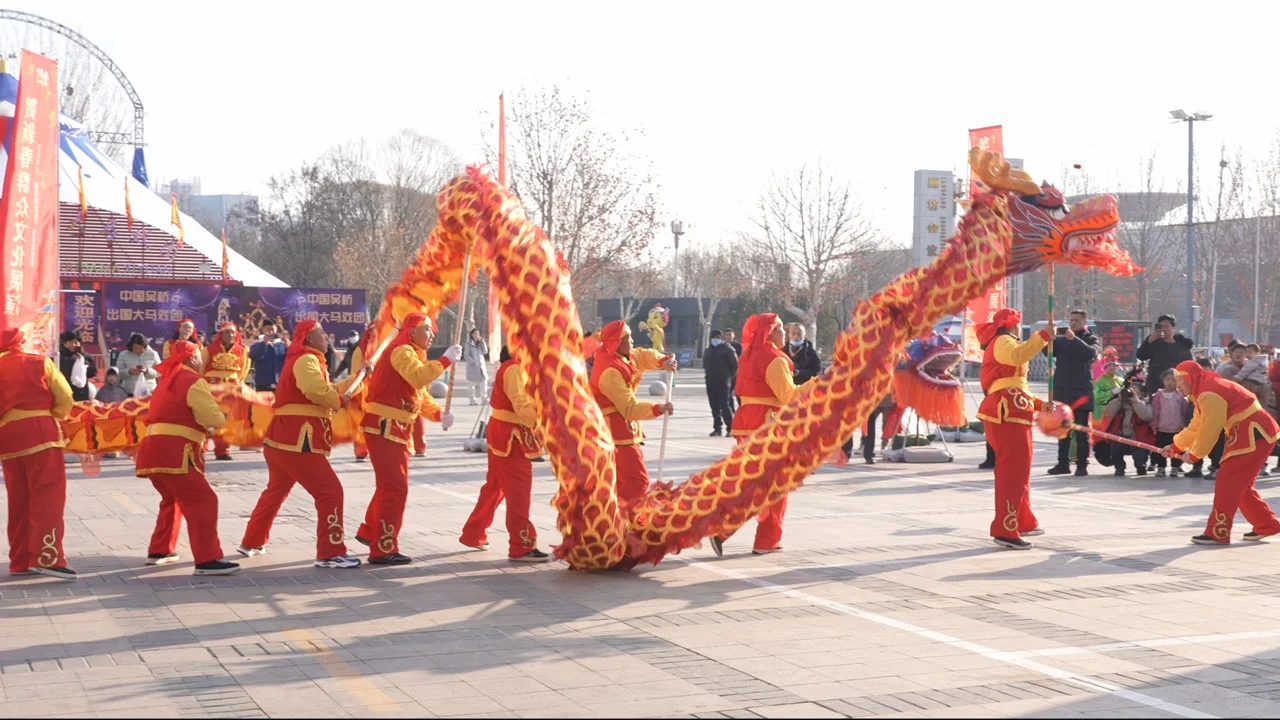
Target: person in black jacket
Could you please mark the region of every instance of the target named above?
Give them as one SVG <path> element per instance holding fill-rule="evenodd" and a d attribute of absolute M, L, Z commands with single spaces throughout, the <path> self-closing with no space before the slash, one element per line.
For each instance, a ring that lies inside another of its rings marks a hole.
<path fill-rule="evenodd" d="M 1091 415 L 1093 394 L 1092 367 L 1099 354 L 1101 340 L 1087 328 L 1087 313 L 1083 309 L 1070 312 L 1069 327 L 1059 329 L 1052 346 L 1054 363 L 1054 387 L 1053 400 L 1073 406 L 1075 423 L 1087 427 Z M 1076 444 L 1076 476 L 1087 476 L 1088 455 L 1090 446 L 1087 434 L 1073 431 L 1068 437 L 1059 440 L 1057 465 L 1049 469 L 1048 474 L 1058 475 L 1070 472 L 1070 451 L 1073 438 Z"/>
<path fill-rule="evenodd" d="M 723 339 L 725 343 L 733 348 L 738 358 L 743 357 L 743 348 L 741 344 L 736 341 L 736 333 L 732 330 L 725 330 L 723 334 Z M 737 395 L 736 386 L 736 370 L 730 381 L 730 409 L 735 412 L 741 405 L 740 399 Z"/>
<path fill-rule="evenodd" d="M 1161 376 L 1166 370 L 1174 368 L 1181 362 L 1193 360 L 1192 353 L 1193 341 L 1182 334 L 1176 334 L 1176 317 L 1166 314 L 1159 317 L 1154 330 L 1143 342 L 1137 350 L 1137 359 L 1147 361 L 1145 385 L 1146 393 L 1149 397 L 1162 388 Z"/>
<path fill-rule="evenodd" d="M 718 437 L 732 428 L 733 416 L 730 400 L 733 379 L 736 375 L 738 364 L 738 356 L 733 347 L 723 341 L 721 331 L 713 330 L 710 337 L 710 346 L 705 350 L 703 358 L 707 393 L 714 420 L 714 429 L 710 436 Z"/>
<path fill-rule="evenodd" d="M 93 359 L 84 353 L 79 335 L 74 331 L 66 331 L 60 336 L 61 344 L 59 352 L 59 358 L 60 370 L 71 386 L 73 399 L 76 403 L 90 400 L 88 381 L 82 386 L 78 386 L 71 380 L 73 368 L 77 360 L 83 358 L 86 364 L 86 380 L 90 381 L 96 378 L 98 371 Z"/>
<path fill-rule="evenodd" d="M 793 377 L 794 383 L 798 386 L 820 374 L 822 370 L 822 361 L 812 343 L 806 339 L 806 329 L 801 323 L 793 323 L 790 328 L 790 341 L 786 349 L 794 365 Z"/>

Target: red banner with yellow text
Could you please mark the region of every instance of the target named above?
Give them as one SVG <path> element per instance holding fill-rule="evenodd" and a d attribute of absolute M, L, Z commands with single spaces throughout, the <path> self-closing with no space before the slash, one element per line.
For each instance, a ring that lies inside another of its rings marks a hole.
<path fill-rule="evenodd" d="M 0 206 L 0 281 L 4 285 L 5 305 L 0 328 L 22 328 L 26 337 L 28 351 L 49 355 L 56 346 L 59 280 L 57 223 L 58 201 L 58 78 L 56 61 L 24 49 L 22 54 L 15 112 L 10 128 L 9 149 Z"/>
<path fill-rule="evenodd" d="M 963 349 L 966 361 L 982 362 L 982 354 L 974 328 L 975 324 L 990 322 L 994 313 L 1006 305 L 1006 280 L 1002 279 L 985 294 L 972 300 L 967 307 L 967 315 L 970 322 L 965 324 Z M 1002 125 L 998 125 L 969 130 L 969 148 L 977 147 L 983 150 L 1004 154 L 1003 148 Z M 973 197 L 983 189 L 982 183 L 971 175 L 969 198 Z"/>

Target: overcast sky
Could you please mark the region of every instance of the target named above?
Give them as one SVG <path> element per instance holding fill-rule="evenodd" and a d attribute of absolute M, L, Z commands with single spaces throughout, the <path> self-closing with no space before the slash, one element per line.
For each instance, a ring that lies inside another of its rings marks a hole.
<path fill-rule="evenodd" d="M 480 159 L 480 116 L 505 88 L 556 83 L 591 96 L 601 123 L 644 130 L 633 150 L 652 158 L 667 221 L 679 216 L 690 230 L 685 242 L 711 242 L 749 224 L 750 203 L 772 170 L 819 158 L 848 175 L 882 228 L 902 246 L 910 243 L 914 169 L 964 170 L 968 128 L 1003 123 L 1007 155 L 1022 158 L 1036 179 L 1060 180 L 1064 167 L 1080 162 L 1098 183 L 1135 182 L 1142 157 L 1154 151 L 1169 191 L 1185 187 L 1186 127 L 1168 123 L 1169 109 L 1212 112 L 1215 119 L 1196 128 L 1206 182 L 1216 183 L 1218 147 L 1224 142 L 1264 157 L 1280 125 L 1275 38 L 1280 12 L 1272 3 L 1204 2 L 775 2 L 766 4 L 698 2 L 411 2 L 317 3 L 227 0 L 196 2 L 9 0 L 8 7 L 38 13 L 78 30 L 104 48 L 134 83 L 147 111 L 146 137 L 152 178 L 200 176 L 204 193 L 262 192 L 266 178 L 313 158 L 335 143 L 363 137 L 376 140 L 406 126 L 447 142 L 466 160 Z"/>

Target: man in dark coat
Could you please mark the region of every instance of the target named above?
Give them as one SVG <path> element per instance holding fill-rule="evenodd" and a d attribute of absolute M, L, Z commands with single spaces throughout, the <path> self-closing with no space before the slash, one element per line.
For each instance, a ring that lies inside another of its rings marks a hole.
<path fill-rule="evenodd" d="M 73 401 L 78 402 L 84 402 L 90 400 L 90 392 L 88 382 L 96 379 L 98 370 L 92 357 L 84 353 L 80 336 L 74 331 L 66 331 L 60 336 L 61 344 L 59 352 L 59 365 L 61 372 L 71 386 Z M 76 361 L 82 358 L 86 364 L 86 381 L 84 385 L 78 387 L 72 380 L 72 374 Z"/>
<path fill-rule="evenodd" d="M 1176 332 L 1176 318 L 1171 315 L 1161 315 L 1153 332 L 1143 341 L 1136 353 L 1138 360 L 1147 361 L 1145 384 L 1146 393 L 1149 397 L 1163 388 L 1162 374 L 1167 370 L 1175 368 L 1181 362 L 1192 360 L 1193 341 L 1182 334 Z"/>
<path fill-rule="evenodd" d="M 733 412 L 730 403 L 732 384 L 738 368 L 738 355 L 732 346 L 723 340 L 721 331 L 713 330 L 710 337 L 710 346 L 705 350 L 703 358 L 706 389 L 714 420 L 714 429 L 710 436 L 719 437 L 732 428 Z"/>
<path fill-rule="evenodd" d="M 1087 328 L 1087 313 L 1083 310 L 1073 310 L 1070 315 L 1068 328 L 1060 328 L 1053 342 L 1054 376 L 1054 401 L 1072 406 L 1076 425 L 1088 426 L 1092 408 L 1093 385 L 1092 380 L 1092 367 L 1100 352 L 1100 339 Z M 1047 472 L 1052 475 L 1070 473 L 1070 453 L 1072 440 L 1076 443 L 1076 476 L 1086 476 L 1090 445 L 1087 433 L 1074 432 L 1059 440 L 1057 464 Z"/>
<path fill-rule="evenodd" d="M 819 375 L 822 370 L 822 361 L 811 341 L 807 341 L 805 327 L 799 323 L 792 323 L 789 333 L 790 339 L 786 351 L 794 364 L 793 379 L 794 383 L 798 386 Z"/>

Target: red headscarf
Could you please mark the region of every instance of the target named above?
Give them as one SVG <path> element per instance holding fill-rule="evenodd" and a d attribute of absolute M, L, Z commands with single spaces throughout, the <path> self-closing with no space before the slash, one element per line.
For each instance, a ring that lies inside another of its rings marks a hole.
<path fill-rule="evenodd" d="M 191 341 L 175 340 L 170 343 L 170 356 L 153 368 L 161 375 L 157 389 L 167 389 L 171 384 L 187 361 L 199 352 L 199 347 Z"/>
<path fill-rule="evenodd" d="M 596 364 L 602 367 L 606 365 L 608 358 L 616 355 L 619 346 L 624 338 L 631 335 L 629 326 L 623 320 L 618 320 L 605 325 L 598 335 L 600 344 L 596 351 Z"/>
<path fill-rule="evenodd" d="M 306 319 L 301 321 L 295 326 L 292 338 L 286 354 L 286 360 L 296 357 L 308 352 L 316 355 L 327 370 L 327 365 L 324 353 L 306 346 L 305 342 L 310 332 L 320 326 L 317 320 Z"/>
<path fill-rule="evenodd" d="M 762 313 L 748 317 L 743 327 L 743 356 L 739 363 L 748 363 L 750 358 L 759 352 L 767 352 L 774 355 L 787 358 L 790 363 L 790 358 L 779 348 L 772 345 L 769 340 L 775 327 L 781 322 L 776 313 Z"/>
<path fill-rule="evenodd" d="M 1175 373 L 1180 376 L 1186 377 L 1191 385 L 1191 391 L 1190 395 L 1193 397 L 1199 394 L 1202 386 L 1205 380 L 1210 377 L 1217 377 L 1216 373 L 1206 369 L 1194 360 L 1180 362 L 1175 368 Z"/>
<path fill-rule="evenodd" d="M 430 327 L 434 327 L 430 318 L 423 313 L 415 312 L 405 317 L 401 324 L 400 330 L 384 352 L 379 362 L 389 362 L 392 352 L 399 347 L 412 344 L 411 337 L 412 332 L 419 326 L 425 324 Z M 384 373 L 375 373 L 369 381 L 369 391 L 372 396 L 380 396 L 385 383 L 390 379 L 398 378 L 398 373 Z"/>
<path fill-rule="evenodd" d="M 244 349 L 241 339 L 241 334 L 237 325 L 228 321 L 218 328 L 218 333 L 210 342 L 211 349 L 215 352 L 232 352 Z M 227 329 L 235 330 L 235 337 L 232 347 L 228 348 L 223 345 L 221 337 L 221 333 Z M 215 347 L 222 349 L 214 350 Z"/>
<path fill-rule="evenodd" d="M 977 324 L 975 329 L 981 347 L 985 347 L 993 341 L 1001 330 L 1017 330 L 1021 324 L 1022 317 L 1021 312 L 1007 308 L 1002 308 L 995 313 L 991 322 Z"/>
<path fill-rule="evenodd" d="M 23 332 L 20 328 L 8 328 L 0 332 L 0 352 L 14 352 L 21 351 L 25 336 Z"/>
<path fill-rule="evenodd" d="M 367 325 L 358 345 L 364 360 L 368 361 L 374 349 L 375 330 L 377 325 L 376 321 L 370 321 Z"/>
<path fill-rule="evenodd" d="M 175 341 L 180 339 L 180 329 L 183 324 L 190 324 L 192 328 L 192 333 L 190 337 L 187 341 L 196 344 L 197 348 L 199 348 L 201 344 L 197 341 L 198 329 L 194 320 L 190 318 L 185 318 L 179 322 L 175 328 L 174 336 L 170 339 Z"/>

